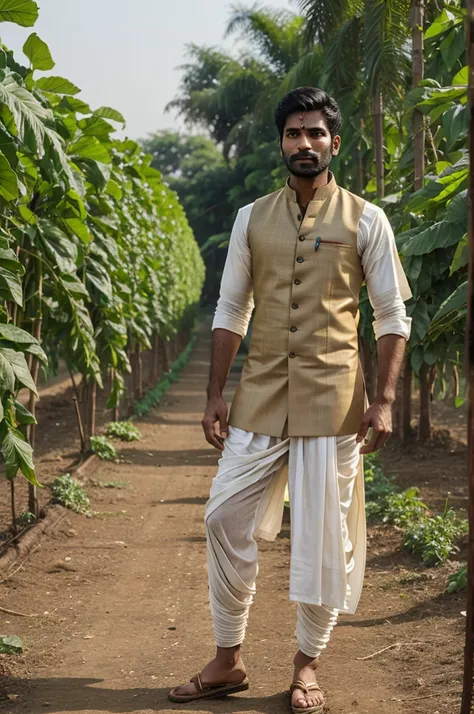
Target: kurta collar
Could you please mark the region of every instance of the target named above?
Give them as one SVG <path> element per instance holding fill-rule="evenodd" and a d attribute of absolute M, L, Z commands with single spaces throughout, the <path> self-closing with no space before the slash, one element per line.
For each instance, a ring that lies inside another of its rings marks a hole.
<path fill-rule="evenodd" d="M 312 201 L 323 201 L 330 197 L 337 188 L 337 184 L 334 175 L 329 171 L 329 180 L 327 184 L 323 186 L 316 189 Z M 289 186 L 290 179 L 288 178 L 285 184 L 285 193 L 289 200 L 297 204 L 297 195 L 295 191 Z"/>

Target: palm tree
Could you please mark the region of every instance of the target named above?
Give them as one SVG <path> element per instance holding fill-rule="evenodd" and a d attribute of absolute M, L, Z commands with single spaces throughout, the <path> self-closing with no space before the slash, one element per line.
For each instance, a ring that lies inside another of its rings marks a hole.
<path fill-rule="evenodd" d="M 376 173 L 377 196 L 384 197 L 384 101 L 392 109 L 399 109 L 409 69 L 409 24 L 410 0 L 299 0 L 299 6 L 306 19 L 306 33 L 308 42 L 320 41 L 326 49 L 326 69 L 323 83 L 337 96 L 352 96 L 358 84 L 361 106 L 355 107 L 357 111 L 366 109 L 364 96 L 368 88 L 371 107 Z"/>

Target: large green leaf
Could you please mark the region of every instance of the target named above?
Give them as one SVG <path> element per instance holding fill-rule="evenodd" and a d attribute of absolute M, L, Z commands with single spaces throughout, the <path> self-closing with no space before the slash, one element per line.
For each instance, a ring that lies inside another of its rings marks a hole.
<path fill-rule="evenodd" d="M 15 417 L 17 422 L 22 425 L 29 424 L 37 424 L 37 420 L 25 406 L 19 402 L 15 400 L 14 404 L 15 412 Z"/>
<path fill-rule="evenodd" d="M 37 391 L 36 386 L 30 374 L 24 353 L 13 350 L 9 348 L 0 347 L 0 352 L 4 358 L 8 360 L 18 382 L 23 386 L 31 390 L 37 396 Z"/>
<path fill-rule="evenodd" d="M 15 392 L 15 374 L 9 360 L 0 352 L 0 393 L 10 392 L 13 393 Z"/>
<path fill-rule="evenodd" d="M 36 478 L 33 461 L 33 454 L 31 446 L 26 441 L 22 433 L 16 429 L 8 428 L 4 434 L 0 433 L 0 439 L 3 435 L 0 448 L 3 457 L 8 478 L 12 480 L 20 469 L 28 481 L 39 487 L 42 487 Z"/>
<path fill-rule="evenodd" d="M 428 330 L 430 323 L 427 304 L 424 300 L 420 299 L 416 303 L 407 306 L 407 315 L 412 318 L 412 329 L 410 341 L 415 344 L 423 341 L 424 338 Z"/>
<path fill-rule="evenodd" d="M 122 114 L 118 111 L 112 108 L 104 106 L 94 111 L 94 114 L 99 117 L 112 120 L 122 124 L 124 128 L 126 121 Z"/>
<path fill-rule="evenodd" d="M 90 300 L 90 296 L 85 285 L 82 283 L 76 275 L 65 274 L 60 277 L 61 282 L 66 290 L 72 295 L 77 298 Z"/>
<path fill-rule="evenodd" d="M 469 240 L 468 233 L 465 233 L 459 242 L 450 268 L 450 275 L 459 270 L 468 264 L 469 258 Z"/>
<path fill-rule="evenodd" d="M 48 77 L 43 77 L 37 80 L 35 84 L 38 89 L 49 92 L 64 95 L 76 95 L 81 91 L 80 88 L 75 85 L 67 79 L 57 76 L 50 76 Z"/>
<path fill-rule="evenodd" d="M 406 243 L 403 249 L 404 256 L 427 254 L 438 248 L 446 248 L 458 242 L 461 238 L 465 231 L 465 227 L 459 223 L 449 223 L 446 221 L 440 221 L 423 231 Z"/>
<path fill-rule="evenodd" d="M 73 181 L 73 177 L 63 147 L 62 139 L 55 131 L 45 124 L 45 121 L 53 121 L 53 115 L 51 110 L 45 107 L 29 92 L 17 83 L 12 75 L 7 75 L 0 84 L 0 104 L 4 103 L 11 112 L 20 140 L 24 142 L 28 130 L 32 133 L 39 158 L 43 157 L 45 153 L 45 140 L 49 141 L 54 152 L 58 159 L 65 174 Z"/>
<path fill-rule="evenodd" d="M 77 156 L 83 159 L 87 159 L 99 162 L 103 164 L 109 164 L 111 160 L 110 154 L 106 148 L 96 137 L 90 136 L 83 136 L 76 142 L 69 147 L 68 152 L 73 156 Z"/>
<path fill-rule="evenodd" d="M 39 13 L 37 4 L 32 0 L 0 0 L 0 22 L 12 22 L 25 27 L 30 27 L 35 24 Z"/>
<path fill-rule="evenodd" d="M 435 37 L 449 29 L 455 24 L 460 22 L 452 12 L 445 8 L 435 21 L 430 24 L 425 33 L 425 39 L 430 39 Z"/>
<path fill-rule="evenodd" d="M 0 194 L 9 202 L 19 197 L 19 189 L 17 175 L 12 169 L 7 159 L 2 152 L 0 155 Z"/>
<path fill-rule="evenodd" d="M 448 328 L 460 319 L 464 318 L 467 308 L 468 281 L 465 281 L 443 302 L 438 311 L 431 322 L 430 328 L 430 332 L 433 332 Z"/>
<path fill-rule="evenodd" d="M 447 206 L 446 215 L 446 220 L 450 223 L 463 221 L 467 222 L 468 217 L 467 206 L 467 189 L 462 191 L 451 200 Z"/>
<path fill-rule="evenodd" d="M 466 64 L 457 74 L 456 74 L 452 81 L 453 85 L 466 85 L 467 87 L 468 81 L 468 68 Z"/>
<path fill-rule="evenodd" d="M 4 268 L 0 265 L 0 298 L 5 300 L 12 301 L 21 307 L 23 306 L 23 288 L 21 279 L 18 274 L 13 273 L 12 271 Z"/>
<path fill-rule="evenodd" d="M 30 61 L 31 67 L 35 70 L 40 70 L 47 71 L 52 69 L 55 65 L 48 46 L 34 31 L 27 39 L 23 47 L 23 51 Z"/>
<path fill-rule="evenodd" d="M 67 218 L 63 221 L 77 237 L 80 238 L 81 242 L 87 245 L 92 241 L 92 237 L 84 221 L 79 218 Z"/>
<path fill-rule="evenodd" d="M 37 342 L 36 338 L 26 331 L 12 324 L 0 323 L 0 338 L 12 342 L 16 342 L 16 343 L 29 345 Z"/>

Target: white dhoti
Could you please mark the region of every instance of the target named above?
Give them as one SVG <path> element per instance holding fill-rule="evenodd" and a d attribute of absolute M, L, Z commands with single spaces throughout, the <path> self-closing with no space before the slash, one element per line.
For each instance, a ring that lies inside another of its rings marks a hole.
<path fill-rule="evenodd" d="M 312 657 L 318 656 L 325 647 L 340 610 L 354 614 L 360 597 L 365 567 L 366 535 L 362 462 L 354 435 L 339 437 L 291 437 L 284 439 L 251 433 L 231 426 L 217 474 L 213 481 L 206 509 L 210 603 L 216 641 L 219 647 L 232 647 L 243 643 L 250 605 L 256 592 L 255 585 L 258 569 L 256 536 L 272 541 L 280 531 L 287 483 L 289 491 L 291 518 L 290 600 L 297 602 L 297 635 L 301 651 Z"/>

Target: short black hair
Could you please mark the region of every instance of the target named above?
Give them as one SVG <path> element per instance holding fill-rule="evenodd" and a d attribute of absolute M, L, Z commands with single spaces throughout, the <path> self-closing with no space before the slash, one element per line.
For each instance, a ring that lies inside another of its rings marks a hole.
<path fill-rule="evenodd" d="M 318 110 L 323 114 L 332 138 L 339 134 L 342 123 L 342 116 L 337 102 L 325 92 L 319 88 L 311 87 L 301 87 L 291 91 L 284 96 L 279 103 L 275 111 L 275 123 L 280 135 L 280 142 L 282 142 L 286 122 L 289 116 L 296 112 L 306 112 Z"/>

